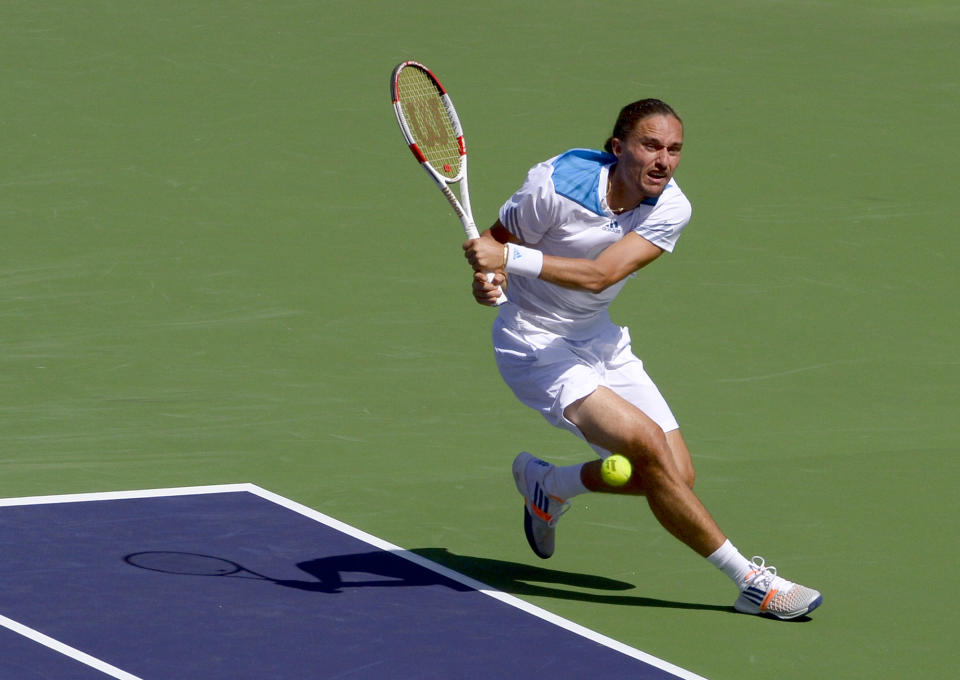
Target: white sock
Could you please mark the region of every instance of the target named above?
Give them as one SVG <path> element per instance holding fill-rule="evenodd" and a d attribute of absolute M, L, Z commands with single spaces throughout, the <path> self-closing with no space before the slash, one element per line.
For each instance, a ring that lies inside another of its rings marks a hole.
<path fill-rule="evenodd" d="M 547 483 L 549 492 L 565 500 L 568 500 L 573 497 L 587 492 L 588 490 L 584 485 L 581 478 L 581 470 L 584 464 L 580 464 L 565 466 L 555 466 L 552 472 L 551 478 Z"/>
<path fill-rule="evenodd" d="M 743 556 L 729 540 L 726 540 L 718 549 L 707 558 L 709 562 L 725 573 L 741 590 L 745 576 L 753 569 L 752 563 Z"/>

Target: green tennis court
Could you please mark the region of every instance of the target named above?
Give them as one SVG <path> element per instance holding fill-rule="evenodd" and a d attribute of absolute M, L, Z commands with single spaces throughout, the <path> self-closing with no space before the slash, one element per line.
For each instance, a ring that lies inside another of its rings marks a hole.
<path fill-rule="evenodd" d="M 5 239 L 0 260 L 0 497 L 252 482 L 711 680 L 738 678 L 953 678 L 954 623 L 948 593 L 956 581 L 958 357 L 956 189 L 960 99 L 960 6 L 936 0 L 594 2 L 362 3 L 182 2 L 3 2 L 0 24 L 0 214 Z M 648 95 L 669 101 L 685 119 L 685 148 L 677 178 L 693 205 L 693 219 L 676 249 L 626 286 L 613 309 L 677 414 L 698 467 L 698 494 L 744 554 L 761 553 L 786 575 L 824 591 L 824 605 L 805 623 L 779 623 L 731 613 L 735 594 L 723 576 L 664 532 L 642 503 L 608 497 L 579 499 L 559 530 L 557 556 L 542 563 L 525 546 L 509 464 L 520 449 L 573 463 L 590 450 L 522 409 L 497 376 L 487 338 L 493 313 L 472 303 L 458 220 L 404 148 L 388 99 L 392 66 L 411 57 L 431 65 L 452 93 L 466 131 L 474 212 L 482 229 L 532 165 L 572 146 L 601 146 L 621 104 Z M 635 585 L 623 592 L 596 587 L 610 579 Z"/>

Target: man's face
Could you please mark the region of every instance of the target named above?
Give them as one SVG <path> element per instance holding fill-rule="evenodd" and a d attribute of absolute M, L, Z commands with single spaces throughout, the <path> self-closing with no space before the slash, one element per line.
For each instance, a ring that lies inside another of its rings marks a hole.
<path fill-rule="evenodd" d="M 612 145 L 613 153 L 619 157 L 616 172 L 625 183 L 625 187 L 628 192 L 646 198 L 656 198 L 661 194 L 672 177 L 680 160 L 683 141 L 683 127 L 679 120 L 670 115 L 653 115 L 641 120 L 625 140 L 614 139 Z"/>

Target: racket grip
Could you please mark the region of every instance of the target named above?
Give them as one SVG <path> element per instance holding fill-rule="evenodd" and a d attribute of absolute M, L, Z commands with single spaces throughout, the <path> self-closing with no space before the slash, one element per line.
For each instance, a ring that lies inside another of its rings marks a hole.
<path fill-rule="evenodd" d="M 500 295 L 495 304 L 495 306 L 500 306 L 507 302 L 507 297 L 503 292 L 501 287 Z M 488 272 L 486 275 L 488 283 L 492 281 L 494 277 L 494 272 Z"/>

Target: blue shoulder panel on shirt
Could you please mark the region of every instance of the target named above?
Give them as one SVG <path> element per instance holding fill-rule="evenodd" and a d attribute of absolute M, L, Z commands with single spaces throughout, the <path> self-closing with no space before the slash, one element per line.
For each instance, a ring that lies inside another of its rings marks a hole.
<path fill-rule="evenodd" d="M 614 163 L 617 159 L 613 154 L 589 149 L 573 149 L 557 157 L 553 164 L 553 181 L 555 189 L 558 194 L 576 202 L 586 208 L 599 215 L 604 214 L 598 191 L 599 174 L 602 167 Z M 658 198 L 646 198 L 641 203 L 647 205 L 656 205 Z"/>
<path fill-rule="evenodd" d="M 557 193 L 581 205 L 597 214 L 603 214 L 598 192 L 599 175 L 602 167 L 615 161 L 616 157 L 605 152 L 587 149 L 573 149 L 557 157 L 553 163 L 553 183 Z"/>

